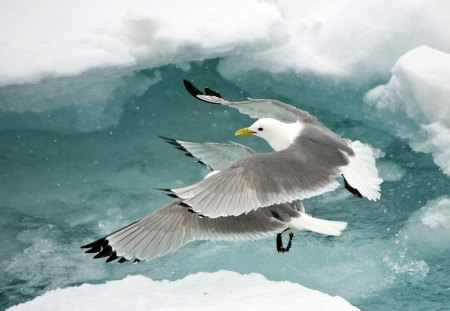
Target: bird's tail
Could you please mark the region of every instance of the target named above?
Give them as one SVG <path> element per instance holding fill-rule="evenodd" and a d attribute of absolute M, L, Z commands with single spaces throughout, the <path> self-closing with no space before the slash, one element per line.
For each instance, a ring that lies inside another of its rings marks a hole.
<path fill-rule="evenodd" d="M 351 146 L 356 155 L 349 157 L 349 164 L 341 169 L 342 170 L 344 177 L 350 186 L 358 190 L 362 195 L 370 200 L 377 201 L 380 197 L 380 185 L 383 180 L 379 178 L 377 169 L 375 164 L 375 160 L 371 148 L 358 141 L 352 141 Z"/>
<path fill-rule="evenodd" d="M 340 236 L 342 232 L 346 227 L 348 223 L 341 221 L 334 221 L 316 218 L 309 215 L 305 213 L 300 212 L 300 217 L 292 218 L 289 223 L 289 227 L 293 229 L 310 231 L 323 234 L 325 235 Z"/>

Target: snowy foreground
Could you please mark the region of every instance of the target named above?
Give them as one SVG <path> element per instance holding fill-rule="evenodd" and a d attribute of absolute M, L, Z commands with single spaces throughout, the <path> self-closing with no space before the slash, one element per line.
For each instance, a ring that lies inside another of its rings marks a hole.
<path fill-rule="evenodd" d="M 244 275 L 229 271 L 221 271 L 213 273 L 197 273 L 176 281 L 155 281 L 142 275 L 130 276 L 118 281 L 112 281 L 98 285 L 84 284 L 78 287 L 73 287 L 51 291 L 26 303 L 7 309 L 12 311 L 27 310 L 125 310 L 195 310 L 278 310 L 286 308 L 300 308 L 304 310 L 359 310 L 338 295 L 334 297 L 290 282 L 277 282 L 267 280 L 264 276 L 255 273 Z"/>

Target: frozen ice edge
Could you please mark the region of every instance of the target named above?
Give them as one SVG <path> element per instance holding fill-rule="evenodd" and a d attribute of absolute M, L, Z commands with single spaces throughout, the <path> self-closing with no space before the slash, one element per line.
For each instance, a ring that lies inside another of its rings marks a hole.
<path fill-rule="evenodd" d="M 301 285 L 285 281 L 269 281 L 263 275 L 255 273 L 247 274 L 221 270 L 213 273 L 202 272 L 189 275 L 182 279 L 173 281 L 155 281 L 143 275 L 128 276 L 122 280 L 110 281 L 103 284 L 84 284 L 80 286 L 54 290 L 48 292 L 28 302 L 11 307 L 9 311 L 30 310 L 122 310 L 126 309 L 131 310 L 234 310 L 250 309 L 255 310 L 279 310 L 285 308 L 300 308 L 304 310 L 360 310 L 339 296 L 331 296 L 316 290 L 309 289 Z"/>
<path fill-rule="evenodd" d="M 420 46 L 402 55 L 392 69 L 392 76 L 387 84 L 375 87 L 366 94 L 364 100 L 369 104 L 376 106 L 381 112 L 384 123 L 392 123 L 394 132 L 400 137 L 409 141 L 412 148 L 417 151 L 432 153 L 435 164 L 439 166 L 445 174 L 450 176 L 450 90 L 448 86 L 450 82 L 450 54 L 425 46 Z M 409 118 L 401 122 L 396 114 L 399 109 Z M 410 125 L 408 119 L 413 121 Z"/>

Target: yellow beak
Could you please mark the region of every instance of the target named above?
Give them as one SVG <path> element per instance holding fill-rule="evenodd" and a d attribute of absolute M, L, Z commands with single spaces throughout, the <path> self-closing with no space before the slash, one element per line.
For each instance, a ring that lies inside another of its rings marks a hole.
<path fill-rule="evenodd" d="M 252 131 L 248 128 L 242 128 L 235 132 L 235 136 L 239 136 L 250 135 L 254 134 L 255 132 Z"/>

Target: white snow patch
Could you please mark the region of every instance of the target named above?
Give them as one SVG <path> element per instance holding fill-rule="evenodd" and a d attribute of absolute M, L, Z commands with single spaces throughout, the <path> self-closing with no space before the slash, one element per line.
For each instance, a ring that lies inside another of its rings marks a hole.
<path fill-rule="evenodd" d="M 402 53 L 419 45 L 425 44 L 443 50 L 450 50 L 450 28 L 446 26 L 450 17 L 450 3 L 446 0 L 401 0 L 393 2 L 388 0 L 345 0 L 331 1 L 294 0 L 262 1 L 222 0 L 207 4 L 200 0 L 185 1 L 177 0 L 167 2 L 154 0 L 106 1 L 76 1 L 17 0 L 0 2 L 0 85 L 35 82 L 47 77 L 73 76 L 95 68 L 114 67 L 153 68 L 171 63 L 185 67 L 186 62 L 217 57 L 226 57 L 221 72 L 236 75 L 240 72 L 251 69 L 268 70 L 272 72 L 288 71 L 320 73 L 335 76 L 352 77 L 357 80 L 374 75 L 384 75 Z"/>
<path fill-rule="evenodd" d="M 28 302 L 7 309 L 13 311 L 36 310 L 106 310 L 110 311 L 117 310 L 181 310 L 185 311 L 194 310 L 279 310 L 283 309 L 320 310 L 359 310 L 339 296 L 333 297 L 315 290 L 312 290 L 297 284 L 285 281 L 278 282 L 267 280 L 264 276 L 255 273 L 244 275 L 229 271 L 219 271 L 214 273 L 199 273 L 174 281 L 155 281 L 142 275 L 130 276 L 118 281 L 110 281 L 100 285 L 84 284 L 78 287 L 72 287 L 50 291 Z"/>
<path fill-rule="evenodd" d="M 208 4 L 201 0 L 185 1 L 178 0 L 169 2 L 140 0 L 120 1 L 72 1 L 66 0 L 49 2 L 45 0 L 38 0 L 31 2 L 24 0 L 0 2 L 0 45 L 0 86 L 5 85 L 35 82 L 47 77 L 74 76 L 95 68 L 134 66 L 145 68 L 152 68 L 168 64 L 222 56 L 231 52 L 236 53 L 267 48 L 271 45 L 280 43 L 288 37 L 280 13 L 274 5 L 256 0 L 242 1 L 234 0 L 220 1 Z"/>
<path fill-rule="evenodd" d="M 158 81 L 157 68 L 171 64 L 188 71 L 191 62 L 221 57 L 218 70 L 225 78 L 236 79 L 247 71 L 254 69 L 271 73 L 286 72 L 322 74 L 331 77 L 352 79 L 358 83 L 386 75 L 398 57 L 408 50 L 423 44 L 445 51 L 450 51 L 450 27 L 446 27 L 450 16 L 450 3 L 446 0 L 401 0 L 397 1 L 345 0 L 329 1 L 295 0 L 221 0 L 206 4 L 200 0 L 185 1 L 175 0 L 168 2 L 153 0 L 110 1 L 102 0 L 92 2 L 85 0 L 76 1 L 17 0 L 0 2 L 0 130 L 11 130 L 21 128 L 69 132 L 87 132 L 107 129 L 116 125 L 122 114 L 124 103 L 130 102 L 134 95 L 139 96 Z M 133 80 L 133 73 L 144 69 L 155 69 L 155 78 L 146 79 L 140 76 Z"/>
<path fill-rule="evenodd" d="M 390 123 L 399 136 L 408 139 L 415 150 L 425 152 L 432 152 L 435 163 L 448 175 L 450 174 L 450 54 L 425 46 L 421 46 L 406 53 L 396 63 L 392 70 L 392 76 L 388 84 L 376 87 L 366 94 L 365 99 L 367 103 L 375 105 L 384 112 L 383 119 L 389 120 L 389 111 L 392 119 Z M 394 115 L 403 110 L 410 119 L 402 122 L 400 118 Z M 414 121 L 412 126 L 407 124 L 410 120 Z"/>
<path fill-rule="evenodd" d="M 385 76 L 398 58 L 407 51 L 420 45 L 425 44 L 441 50 L 450 51 L 450 28 L 445 26 L 450 18 L 450 2 L 443 0 L 392 1 L 386 0 L 375 1 L 367 0 L 358 0 L 318 1 L 306 0 L 300 1 L 280 0 L 275 2 L 283 16 L 290 40 L 281 45 L 276 45 L 264 51 L 238 56 L 232 56 L 224 60 L 220 72 L 229 78 L 238 77 L 241 72 L 254 69 L 275 72 L 294 71 L 298 73 L 310 72 L 343 78 L 349 78 L 358 81 L 370 79 L 374 76 Z"/>

